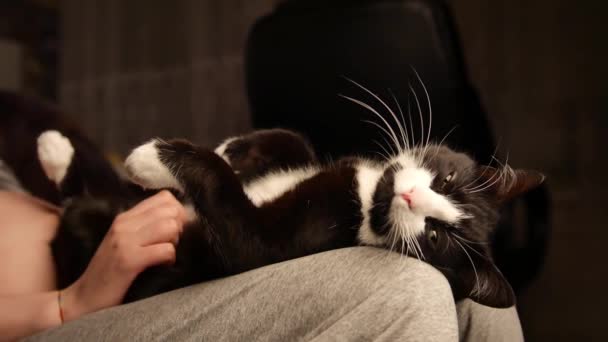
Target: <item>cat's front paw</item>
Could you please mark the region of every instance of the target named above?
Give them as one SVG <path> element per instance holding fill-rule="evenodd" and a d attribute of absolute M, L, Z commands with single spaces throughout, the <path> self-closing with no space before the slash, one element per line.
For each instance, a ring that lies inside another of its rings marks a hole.
<path fill-rule="evenodd" d="M 37 143 L 37 148 L 38 158 L 45 173 L 48 178 L 58 185 L 62 182 L 66 175 L 73 158 L 74 153 L 74 149 L 69 139 L 56 130 L 44 131 L 38 138 Z"/>
<path fill-rule="evenodd" d="M 164 143 L 157 139 L 153 139 L 147 143 L 135 148 L 127 158 L 125 162 L 125 168 L 131 180 L 146 189 L 157 189 L 170 188 L 183 192 L 183 188 L 173 174 L 170 169 L 161 159 L 159 151 L 159 146 Z"/>

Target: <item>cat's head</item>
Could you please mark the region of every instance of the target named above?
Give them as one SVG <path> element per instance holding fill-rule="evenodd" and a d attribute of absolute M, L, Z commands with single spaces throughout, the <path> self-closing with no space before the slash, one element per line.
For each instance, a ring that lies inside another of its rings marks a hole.
<path fill-rule="evenodd" d="M 457 298 L 468 297 L 482 304 L 494 307 L 509 307 L 515 303 L 515 297 L 509 284 L 493 263 L 488 244 L 491 234 L 497 223 L 499 207 L 504 202 L 542 183 L 545 177 L 534 171 L 513 170 L 507 167 L 498 169 L 476 164 L 467 154 L 455 152 L 444 146 L 430 145 L 425 148 L 418 148 L 401 153 L 384 164 L 384 169 L 373 196 L 373 203 L 370 213 L 370 226 L 376 237 L 385 247 L 425 260 L 441 271 L 448 279 Z"/>

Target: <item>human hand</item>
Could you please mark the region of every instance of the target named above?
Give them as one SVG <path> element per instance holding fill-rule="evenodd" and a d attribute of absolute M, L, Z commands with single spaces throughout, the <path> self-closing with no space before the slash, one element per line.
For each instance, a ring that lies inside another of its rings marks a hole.
<path fill-rule="evenodd" d="M 175 249 L 186 218 L 185 210 L 170 192 L 165 190 L 141 202 L 129 210 L 118 215 L 82 276 L 73 284 L 61 292 L 63 313 L 65 321 L 73 320 L 87 313 L 120 304 L 127 290 L 137 275 L 150 266 L 173 263 L 175 259 Z"/>

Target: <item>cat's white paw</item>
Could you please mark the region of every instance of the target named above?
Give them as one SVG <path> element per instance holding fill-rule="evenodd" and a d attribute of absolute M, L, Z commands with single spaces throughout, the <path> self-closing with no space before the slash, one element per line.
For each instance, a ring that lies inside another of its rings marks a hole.
<path fill-rule="evenodd" d="M 159 143 L 155 138 L 147 143 L 135 148 L 127 158 L 125 162 L 125 167 L 130 178 L 133 182 L 147 189 L 154 189 L 169 188 L 178 190 L 183 192 L 183 188 L 164 163 L 160 160 L 157 145 Z"/>
<path fill-rule="evenodd" d="M 74 153 L 74 149 L 69 139 L 56 130 L 44 131 L 38 138 L 37 143 L 37 151 L 39 160 L 44 171 L 47 177 L 57 185 L 61 183 L 65 177 L 68 169 L 72 161 Z"/>

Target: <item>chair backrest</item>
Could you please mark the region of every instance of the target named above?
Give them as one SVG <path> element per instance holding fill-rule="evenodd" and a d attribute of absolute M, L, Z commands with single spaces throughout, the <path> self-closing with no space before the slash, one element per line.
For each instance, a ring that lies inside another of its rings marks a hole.
<path fill-rule="evenodd" d="M 433 111 L 431 139 L 439 142 L 452 128 L 457 127 L 446 140 L 451 147 L 469 152 L 478 162 L 487 163 L 494 151 L 494 140 L 487 117 L 468 78 L 454 24 L 447 6 L 440 0 L 286 0 L 270 14 L 258 20 L 250 31 L 245 60 L 246 83 L 253 123 L 256 128 L 281 127 L 295 129 L 308 136 L 318 153 L 335 158 L 347 154 L 372 154 L 383 151 L 374 141 L 382 142 L 386 136 L 379 127 L 363 122 L 369 120 L 382 124 L 381 120 L 365 109 L 339 96 L 343 94 L 372 105 L 397 132 L 398 126 L 379 101 L 344 78 L 348 77 L 375 92 L 398 113 L 398 108 L 392 100 L 391 91 L 403 109 L 409 125 L 408 102 L 412 115 L 412 126 L 417 143 L 428 126 L 428 109 L 424 90 L 414 73 L 415 68 L 428 89 Z M 516 291 L 524 288 L 537 273 L 543 262 L 550 225 L 548 189 L 544 186 L 529 193 L 520 201 L 526 209 L 525 222 L 516 223 L 512 206 L 506 209 L 492 244 L 496 260 Z M 415 90 L 421 103 L 425 127 L 420 129 L 419 111 L 409 85 Z"/>
<path fill-rule="evenodd" d="M 383 122 L 365 109 L 338 95 L 342 94 L 363 101 L 377 109 L 397 131 L 397 126 L 381 103 L 346 79 L 353 80 L 376 93 L 398 113 L 398 108 L 392 97 L 393 92 L 407 119 L 409 101 L 416 141 L 422 140 L 418 108 L 409 87 L 413 86 L 421 104 L 426 133 L 429 121 L 427 101 L 424 90 L 413 71 L 417 71 L 429 92 L 433 113 L 431 139 L 441 140 L 454 126 L 458 126 L 446 140 L 454 147 L 467 150 L 483 163 L 492 155 L 494 144 L 486 116 L 466 76 L 462 55 L 448 9 L 439 1 L 404 0 L 298 1 L 284 1 L 275 11 L 259 20 L 251 30 L 246 51 L 246 80 L 254 127 L 261 128 L 281 126 L 298 130 L 308 136 L 319 153 L 336 157 L 350 153 L 367 154 L 381 150 L 374 141 L 383 141 L 381 130 L 363 120 Z"/>

